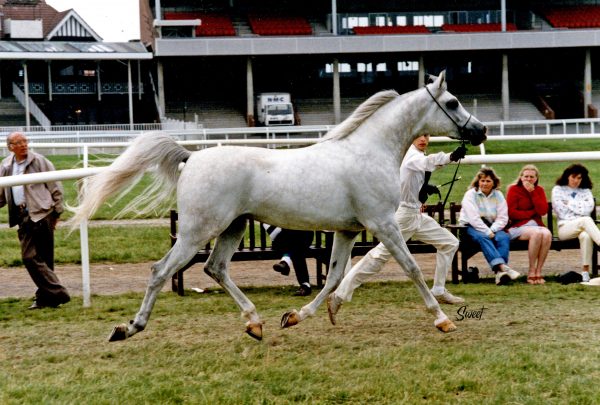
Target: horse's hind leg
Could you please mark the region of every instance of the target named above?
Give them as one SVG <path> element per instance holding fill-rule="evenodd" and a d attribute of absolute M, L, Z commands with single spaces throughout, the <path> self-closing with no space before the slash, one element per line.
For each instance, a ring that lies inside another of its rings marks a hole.
<path fill-rule="evenodd" d="M 217 238 L 214 248 L 210 255 L 205 267 L 204 271 L 225 289 L 234 300 L 241 310 L 242 318 L 246 319 L 246 333 L 258 340 L 262 339 L 262 323 L 256 310 L 255 306 L 239 288 L 235 284 L 231 279 L 229 275 L 229 266 L 231 258 L 238 245 L 246 229 L 246 217 L 240 217 L 233 221 L 231 225 Z"/>
<path fill-rule="evenodd" d="M 354 241 L 358 233 L 354 232 L 336 232 L 334 238 L 332 250 L 332 254 L 328 273 L 324 287 L 315 298 L 315 299 L 303 307 L 299 312 L 295 310 L 290 311 L 284 314 L 281 320 L 281 327 L 289 327 L 295 325 L 306 318 L 313 315 L 317 309 L 324 301 L 327 297 L 338 285 L 343 277 L 346 264 L 350 257 Z"/>
<path fill-rule="evenodd" d="M 126 324 L 121 324 L 115 327 L 109 337 L 109 341 L 123 340 L 143 330 L 144 330 L 158 295 L 167 280 L 176 272 L 191 261 L 193 257 L 197 252 L 202 243 L 194 238 L 191 240 L 184 235 L 180 235 L 176 243 L 161 260 L 152 265 L 152 272 L 141 307 L 133 320 Z"/>

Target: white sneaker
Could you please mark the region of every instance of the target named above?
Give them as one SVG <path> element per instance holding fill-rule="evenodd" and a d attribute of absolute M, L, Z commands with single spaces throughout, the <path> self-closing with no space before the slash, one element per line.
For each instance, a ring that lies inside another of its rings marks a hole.
<path fill-rule="evenodd" d="M 433 294 L 437 301 L 441 304 L 445 303 L 446 304 L 460 304 L 466 302 L 463 298 L 456 296 L 452 294 L 446 289 L 445 288 L 443 293 L 438 295 L 434 294 Z"/>
<path fill-rule="evenodd" d="M 513 269 L 506 265 L 504 265 L 504 270 L 510 278 L 512 280 L 516 280 L 519 276 L 520 278 L 521 274 Z"/>
<path fill-rule="evenodd" d="M 511 279 L 507 272 L 503 271 L 499 271 L 496 273 L 495 280 L 496 285 L 500 286 L 501 285 L 506 285 Z"/>
<path fill-rule="evenodd" d="M 590 281 L 590 277 L 589 272 L 585 271 L 583 272 L 582 273 L 582 282 L 588 282 Z"/>

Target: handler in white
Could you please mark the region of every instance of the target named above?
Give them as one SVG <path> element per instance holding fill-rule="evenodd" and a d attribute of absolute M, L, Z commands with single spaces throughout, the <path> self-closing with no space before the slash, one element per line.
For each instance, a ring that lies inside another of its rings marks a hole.
<path fill-rule="evenodd" d="M 430 216 L 421 212 L 422 203 L 427 199 L 423 197 L 423 188 L 434 187 L 424 183 L 429 179 L 425 172 L 431 172 L 448 164 L 452 161 L 458 161 L 466 155 L 466 147 L 460 146 L 451 153 L 440 152 L 426 157 L 425 152 L 429 142 L 429 135 L 422 135 L 415 140 L 407 152 L 400 167 L 401 179 L 400 187 L 402 200 L 395 216 L 401 230 L 404 240 L 414 239 L 433 245 L 437 250 L 435 275 L 432 293 L 440 303 L 459 304 L 465 302 L 462 298 L 452 295 L 445 287 L 447 273 L 459 244 L 458 240 L 446 229 L 441 227 L 437 221 Z M 379 272 L 392 256 L 383 244 L 379 243 L 376 247 L 369 251 L 346 275 L 336 290 L 329 295 L 327 302 L 331 321 L 335 324 L 335 316 L 343 302 L 351 301 L 353 291 L 363 283 L 370 276 Z"/>

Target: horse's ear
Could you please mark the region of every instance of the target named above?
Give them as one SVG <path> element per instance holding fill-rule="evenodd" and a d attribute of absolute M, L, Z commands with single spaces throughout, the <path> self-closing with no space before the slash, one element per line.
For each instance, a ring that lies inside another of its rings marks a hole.
<path fill-rule="evenodd" d="M 430 74 L 427 75 L 426 83 L 425 83 L 426 85 L 434 83 L 438 78 L 437 76 Z"/>
<path fill-rule="evenodd" d="M 445 70 L 442 70 L 438 77 L 438 88 L 442 88 L 443 85 L 444 87 L 446 80 L 446 75 Z"/>

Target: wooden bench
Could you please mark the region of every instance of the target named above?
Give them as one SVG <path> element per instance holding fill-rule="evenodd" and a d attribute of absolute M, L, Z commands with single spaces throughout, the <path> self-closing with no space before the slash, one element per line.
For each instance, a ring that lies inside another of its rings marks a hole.
<path fill-rule="evenodd" d="M 272 249 L 271 245 L 267 243 L 268 238 L 266 230 L 261 223 L 250 218 L 248 221 L 248 243 L 246 244 L 245 238 L 241 240 L 239 247 L 233 254 L 232 261 L 277 260 L 281 260 L 281 253 Z M 314 240 L 307 253 L 307 258 L 316 258 L 317 275 L 323 274 L 323 266 L 328 266 L 332 243 L 333 234 L 329 235 L 323 231 L 316 231 Z M 184 295 L 184 272 L 194 264 L 206 262 L 210 254 L 212 242 L 209 242 L 204 248 L 200 250 L 188 264 L 174 275 L 172 279 L 172 290 L 177 292 L 180 295 Z M 173 246 L 177 239 L 177 226 L 178 214 L 175 210 L 171 210 L 170 215 L 170 231 L 171 245 Z M 317 278 L 317 285 L 322 285 L 322 279 Z M 259 236 L 257 241 L 256 237 L 257 231 Z"/>
<path fill-rule="evenodd" d="M 232 257 L 232 261 L 278 260 L 282 257 L 279 252 L 274 251 L 267 242 L 268 236 L 261 223 L 250 218 L 248 222 L 248 237 L 244 239 Z M 334 232 L 328 231 L 316 231 L 314 241 L 307 253 L 307 258 L 316 258 L 316 282 L 319 287 L 323 285 L 327 274 L 333 241 Z M 206 262 L 211 251 L 211 242 L 201 249 L 186 266 L 175 274 L 172 279 L 172 290 L 184 296 L 184 272 L 194 264 Z M 379 243 L 377 239 L 371 236 L 364 230 L 359 236 L 352 251 L 352 256 L 363 256 Z M 431 245 L 418 241 L 409 240 L 407 244 L 412 254 L 423 253 L 435 253 L 436 249 Z M 435 205 L 429 205 L 425 207 L 425 212 L 431 216 L 437 216 L 439 224 L 444 224 L 445 220 L 443 205 L 439 203 Z M 175 244 L 177 237 L 177 227 L 178 213 L 173 209 L 170 214 L 170 231 L 171 245 Z M 259 234 L 258 241 L 255 235 Z"/>
<path fill-rule="evenodd" d="M 461 204 L 454 203 L 450 203 L 450 225 L 447 226 L 457 237 L 460 242 L 459 248 L 452 264 L 452 282 L 456 284 L 459 283 L 459 276 L 466 274 L 468 267 L 468 260 L 477 253 L 481 251 L 480 247 L 466 234 L 466 226 L 459 225 L 458 221 L 461 208 Z M 554 233 L 554 218 L 552 208 L 552 203 L 548 201 L 548 211 L 546 215 L 546 224 L 553 236 L 550 249 L 556 251 L 561 251 L 567 249 L 579 249 L 579 239 L 560 240 Z M 510 251 L 528 251 L 528 241 L 515 239 L 510 242 Z M 592 258 L 591 274 L 596 277 L 598 273 L 597 267 L 598 261 L 598 249 L 594 244 L 594 250 Z M 596 222 L 596 208 L 592 212 L 591 216 Z M 458 257 L 460 253 L 460 270 L 458 263 Z"/>

